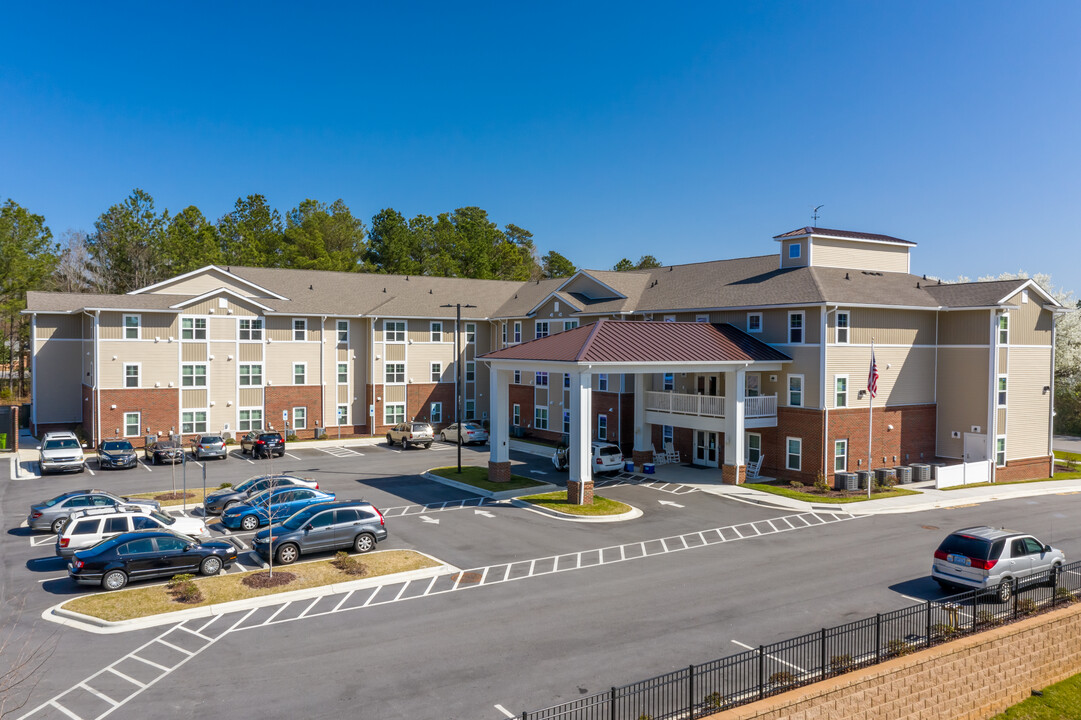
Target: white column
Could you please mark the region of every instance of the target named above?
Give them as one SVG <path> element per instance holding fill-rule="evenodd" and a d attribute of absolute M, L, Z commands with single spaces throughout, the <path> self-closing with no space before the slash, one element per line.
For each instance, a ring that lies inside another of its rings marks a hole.
<path fill-rule="evenodd" d="M 592 434 L 591 411 L 591 373 L 586 369 L 572 376 L 570 395 L 569 481 L 591 482 L 591 440 Z"/>
<path fill-rule="evenodd" d="M 745 452 L 744 448 L 745 438 L 745 389 L 746 369 L 725 372 L 725 429 L 724 464 L 739 466 L 745 464 Z"/>
<path fill-rule="evenodd" d="M 645 420 L 645 383 L 646 375 L 642 373 L 635 373 L 634 378 L 634 444 L 633 449 L 639 451 L 646 451 L 650 442 L 650 436 L 647 432 Z"/>
<path fill-rule="evenodd" d="M 510 379 L 512 371 L 499 369 L 493 364 L 490 369 L 489 391 L 490 407 L 490 462 L 509 462 L 509 428 L 510 422 L 509 391 Z"/>

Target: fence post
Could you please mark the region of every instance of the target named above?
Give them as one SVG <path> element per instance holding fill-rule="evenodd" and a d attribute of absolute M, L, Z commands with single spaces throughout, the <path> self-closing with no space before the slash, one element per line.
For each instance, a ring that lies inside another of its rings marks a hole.
<path fill-rule="evenodd" d="M 688 684 L 688 701 L 687 714 L 689 718 L 693 718 L 694 714 L 693 710 L 694 706 L 694 665 L 692 664 L 688 666 L 689 677 Z"/>
<path fill-rule="evenodd" d="M 758 665 L 759 685 L 758 698 L 763 700 L 765 693 L 765 679 L 764 675 L 765 671 L 764 654 L 764 646 L 760 645 L 758 649 Z"/>
<path fill-rule="evenodd" d="M 610 698 L 609 702 L 610 708 L 610 720 L 616 720 L 616 705 L 615 701 L 616 697 L 616 688 L 612 685 L 610 692 Z"/>
<path fill-rule="evenodd" d="M 875 636 L 875 663 L 881 662 L 881 613 L 876 613 Z"/>
<path fill-rule="evenodd" d="M 1013 619 L 1016 620 L 1018 613 L 1018 586 L 1019 584 L 1016 578 L 1011 579 L 1012 591 L 1011 596 L 1013 607 Z"/>
<path fill-rule="evenodd" d="M 972 626 L 972 632 L 975 633 L 977 629 L 977 620 L 979 612 L 979 604 L 980 592 L 977 590 L 973 590 L 973 603 Z"/>
<path fill-rule="evenodd" d="M 926 642 L 925 647 L 931 647 L 932 622 L 932 604 L 929 599 L 926 603 Z"/>
<path fill-rule="evenodd" d="M 827 665 L 826 632 L 826 628 L 822 628 L 820 632 L 820 657 L 822 669 L 821 672 L 821 679 L 826 679 L 827 675 Z"/>

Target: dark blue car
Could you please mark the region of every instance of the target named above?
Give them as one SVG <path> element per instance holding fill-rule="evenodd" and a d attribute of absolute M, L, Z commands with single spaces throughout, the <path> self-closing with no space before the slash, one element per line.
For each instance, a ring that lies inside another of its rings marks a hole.
<path fill-rule="evenodd" d="M 244 503 L 227 508 L 221 516 L 223 525 L 230 529 L 253 530 L 261 526 L 281 522 L 297 512 L 311 505 L 334 501 L 337 497 L 332 493 L 328 493 L 310 488 L 291 486 L 283 486 L 266 490 L 250 497 Z"/>

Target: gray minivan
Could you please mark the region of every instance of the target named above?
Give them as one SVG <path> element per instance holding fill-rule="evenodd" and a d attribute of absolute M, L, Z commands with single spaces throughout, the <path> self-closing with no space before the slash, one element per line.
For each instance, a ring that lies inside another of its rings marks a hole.
<path fill-rule="evenodd" d="M 1050 579 L 1065 562 L 1065 556 L 1063 552 L 1041 542 L 1031 535 L 983 526 L 976 526 L 955 531 L 945 538 L 935 552 L 931 576 L 944 590 L 967 589 L 993 590 L 1001 602 L 1009 601 L 1013 590 L 1013 581 L 1045 575 Z"/>
<path fill-rule="evenodd" d="M 384 516 L 376 507 L 366 501 L 356 500 L 322 503 L 310 506 L 296 513 L 279 525 L 261 530 L 255 536 L 252 542 L 253 549 L 265 560 L 269 560 L 272 552 L 277 563 L 284 564 L 293 563 L 302 555 L 351 547 L 356 553 L 363 553 L 375 549 L 376 543 L 387 539 Z M 272 548 L 268 539 L 272 529 L 274 533 Z"/>

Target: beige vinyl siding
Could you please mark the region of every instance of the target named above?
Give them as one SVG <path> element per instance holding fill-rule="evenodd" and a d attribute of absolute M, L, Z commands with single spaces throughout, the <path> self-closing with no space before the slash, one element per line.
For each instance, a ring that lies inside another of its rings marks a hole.
<path fill-rule="evenodd" d="M 561 290 L 565 293 L 580 293 L 590 299 L 611 298 L 619 297 L 618 294 L 607 288 L 591 277 L 584 275 L 580 275 L 574 279 Z"/>
<path fill-rule="evenodd" d="M 556 323 L 558 323 L 559 331 L 562 331 L 562 321 L 566 319 L 570 319 L 579 308 L 575 306 L 570 305 L 564 300 L 557 298 L 551 298 L 537 309 L 535 316 L 536 319 L 545 320 Z M 556 330 L 553 327 L 553 335 Z M 558 309 L 555 308 L 558 303 Z"/>
<path fill-rule="evenodd" d="M 94 328 L 94 318 L 85 314 L 80 315 L 82 324 L 82 337 L 88 339 L 93 338 Z"/>
<path fill-rule="evenodd" d="M 1029 303 L 1022 303 L 1020 292 L 1006 301 L 1009 306 L 1009 344 L 1014 345 L 1033 345 L 1050 346 L 1052 331 L 1052 312 L 1044 306 L 1036 293 L 1029 292 Z"/>
<path fill-rule="evenodd" d="M 292 317 L 272 316 L 266 316 L 265 321 L 266 335 L 268 339 L 274 342 L 293 342 L 292 329 Z"/>
<path fill-rule="evenodd" d="M 212 317 L 208 319 L 208 337 L 212 340 L 222 340 L 235 341 L 238 336 L 238 329 L 237 322 L 233 318 L 221 317 Z"/>
<path fill-rule="evenodd" d="M 293 363 L 306 363 L 305 385 L 316 385 L 320 383 L 319 373 L 320 369 L 319 360 L 319 351 L 321 346 L 317 344 L 305 345 L 280 346 L 275 344 L 269 347 L 264 365 L 264 373 L 267 380 L 275 385 L 294 385 L 293 368 Z"/>
<path fill-rule="evenodd" d="M 1007 408 L 1000 408 L 996 411 L 997 433 L 999 435 L 1005 434 L 1008 432 L 1007 423 Z"/>
<path fill-rule="evenodd" d="M 904 273 L 909 273 L 908 257 L 909 247 L 856 241 L 815 238 L 812 241 L 812 257 L 811 262 L 812 266 L 847 268 L 859 270 Z"/>
<path fill-rule="evenodd" d="M 239 389 L 239 407 L 261 407 L 263 404 L 263 389 L 260 387 L 243 387 Z M 264 422 L 267 420 L 264 417 Z"/>
<path fill-rule="evenodd" d="M 985 310 L 939 312 L 938 319 L 938 341 L 940 345 L 987 345 L 990 337 L 990 310 Z"/>
<path fill-rule="evenodd" d="M 35 354 L 35 367 L 38 377 L 36 385 L 35 409 L 38 423 L 79 422 L 82 418 L 82 381 L 92 385 L 92 380 L 80 372 L 84 355 L 73 351 L 79 347 L 79 343 L 45 342 L 38 341 Z"/>
<path fill-rule="evenodd" d="M 784 352 L 794 359 L 792 363 L 785 363 L 780 371 L 761 373 L 763 384 L 767 382 L 771 374 L 775 374 L 779 377 L 777 383 L 778 405 L 787 406 L 787 400 L 785 396 L 787 385 L 787 374 L 802 374 L 804 378 L 804 388 L 803 407 L 816 408 L 822 407 L 820 380 L 820 356 L 818 347 L 803 348 L 797 345 L 792 345 L 784 347 Z M 775 394 L 763 388 L 762 394 Z"/>
<path fill-rule="evenodd" d="M 262 343 L 256 342 L 241 342 L 238 346 L 238 357 L 240 362 L 261 362 L 263 358 L 263 347 Z"/>
<path fill-rule="evenodd" d="M 183 342 L 181 346 L 182 350 L 181 356 L 183 362 L 202 362 L 206 361 L 208 355 L 206 342 Z"/>
<path fill-rule="evenodd" d="M 814 344 L 819 342 L 822 308 L 815 306 L 803 308 L 797 308 L 727 311 L 676 313 L 677 320 L 693 322 L 698 314 L 708 314 L 712 323 L 720 324 L 727 323 L 744 332 L 748 332 L 748 315 L 758 313 L 762 315 L 762 331 L 748 334 L 761 341 L 771 344 L 782 344 L 788 342 L 788 312 L 803 311 L 805 315 L 804 320 L 804 344 Z M 662 320 L 664 313 L 658 313 L 654 315 L 655 320 Z"/>
<path fill-rule="evenodd" d="M 935 348 L 916 348 L 876 347 L 875 354 L 879 371 L 878 390 L 874 402 L 874 406 L 930 404 L 935 402 L 934 386 L 935 380 Z M 866 390 L 870 364 L 871 348 L 835 346 L 829 349 L 827 359 L 828 408 L 835 408 L 834 378 L 838 375 L 848 375 L 848 407 L 867 407 L 867 397 L 858 398 L 859 390 Z M 986 353 L 983 362 L 986 366 Z"/>
<path fill-rule="evenodd" d="M 1010 348 L 1010 370 L 1008 380 L 1007 411 L 1008 418 L 1007 439 L 1007 460 L 1046 456 L 1050 453 L 1048 447 L 1049 429 L 1050 393 L 1044 393 L 1043 388 L 1050 385 L 1050 375 L 1052 364 L 1051 350 L 1039 348 Z"/>
<path fill-rule="evenodd" d="M 446 345 L 438 344 L 410 345 L 406 370 L 407 379 L 419 383 L 430 383 L 430 362 L 440 362 L 449 379 L 453 379 L 451 372 L 455 358 L 453 344 Z"/>
<path fill-rule="evenodd" d="M 208 393 L 206 389 L 182 389 L 181 398 L 182 408 L 195 409 L 203 409 L 209 407 Z"/>
<path fill-rule="evenodd" d="M 167 341 L 170 336 L 175 339 L 179 337 L 179 322 L 176 314 L 167 314 L 148 312 L 109 312 L 100 313 L 99 329 L 100 337 L 104 340 L 123 340 L 123 316 L 128 315 L 140 315 L 141 337 L 142 341 L 153 341 L 156 336 L 161 341 Z"/>
<path fill-rule="evenodd" d="M 217 315 L 238 317 L 245 317 L 258 316 L 263 312 L 262 308 L 236 299 L 230 296 L 209 297 L 201 302 L 182 307 L 179 311 L 186 315 Z M 225 299 L 225 305 L 223 308 L 219 300 Z"/>
<path fill-rule="evenodd" d="M 336 393 L 336 400 L 337 404 L 351 404 L 352 397 L 350 389 L 347 385 L 338 385 Z"/>
<path fill-rule="evenodd" d="M 384 386 L 383 390 L 384 404 L 389 403 L 404 403 L 406 400 L 406 386 L 402 385 L 390 385 L 388 386 Z"/>
<path fill-rule="evenodd" d="M 406 338 L 408 343 L 428 343 L 430 340 L 430 323 L 433 321 L 413 319 L 406 321 Z M 450 340 L 454 340 L 452 332 L 453 326 L 453 320 L 449 321 L 443 320 L 443 332 Z"/>
<path fill-rule="evenodd" d="M 156 382 L 163 388 L 179 385 L 178 347 L 177 343 L 160 342 L 102 341 L 100 345 L 100 386 L 105 389 L 117 389 L 124 388 L 124 364 L 140 363 L 140 388 L 154 388 Z M 38 382 L 39 389 L 42 383 Z"/>
<path fill-rule="evenodd" d="M 80 339 L 83 323 L 81 315 L 55 315 L 37 314 L 36 319 L 36 338 L 41 339 Z"/>
<path fill-rule="evenodd" d="M 208 270 L 201 274 L 169 283 L 146 294 L 160 294 L 198 296 L 218 289 L 225 288 L 245 297 L 271 297 L 266 293 L 260 293 L 250 286 L 239 282 L 218 271 Z"/>
<path fill-rule="evenodd" d="M 235 360 L 231 361 L 227 360 L 228 356 L 234 352 L 236 346 L 231 343 L 213 343 L 209 345 L 210 354 L 216 358 L 208 363 L 209 400 L 214 400 L 215 406 L 209 408 L 208 421 L 208 429 L 212 432 L 221 430 L 227 422 L 232 431 L 236 431 L 237 413 L 237 364 Z"/>
<path fill-rule="evenodd" d="M 804 239 L 789 241 L 783 241 L 781 248 L 781 267 L 786 268 L 807 266 L 807 242 L 805 238 Z M 792 244 L 797 244 L 801 246 L 800 257 L 795 259 L 790 259 L 789 254 L 789 249 Z"/>
<path fill-rule="evenodd" d="M 987 431 L 988 405 L 990 388 L 988 350 L 981 348 L 939 348 L 938 353 L 937 378 L 937 451 L 941 457 L 960 458 L 963 453 L 963 435 L 975 424 Z M 955 439 L 950 437 L 954 430 L 962 435 Z"/>
<path fill-rule="evenodd" d="M 849 344 L 870 344 L 873 337 L 875 344 L 935 345 L 935 311 L 899 310 L 880 308 L 846 308 L 842 306 L 828 316 L 829 329 L 828 334 L 830 344 L 836 342 L 836 317 L 838 312 L 847 312 L 849 316 Z"/>

